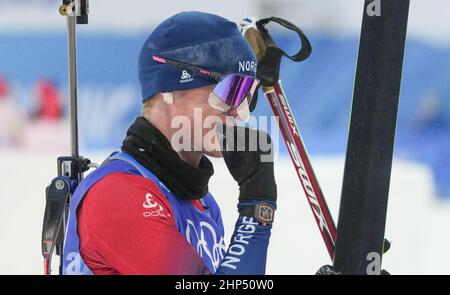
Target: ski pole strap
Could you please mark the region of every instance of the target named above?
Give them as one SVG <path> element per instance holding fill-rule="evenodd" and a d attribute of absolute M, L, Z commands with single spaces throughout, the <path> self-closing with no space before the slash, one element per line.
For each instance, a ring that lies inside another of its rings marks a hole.
<path fill-rule="evenodd" d="M 278 83 L 281 58 L 284 56 L 295 62 L 299 62 L 305 60 L 310 56 L 312 49 L 309 41 L 303 31 L 293 24 L 285 20 L 278 17 L 271 17 L 256 21 L 256 25 L 267 47 L 264 53 L 258 62 L 258 67 L 257 76 L 260 81 L 262 86 L 271 87 Z M 297 33 L 301 41 L 301 48 L 297 53 L 291 56 L 277 46 L 273 39 L 270 35 L 267 28 L 265 26 L 270 22 L 274 22 L 279 24 L 284 27 Z"/>
<path fill-rule="evenodd" d="M 306 59 L 310 56 L 312 49 L 310 43 L 308 39 L 301 29 L 296 26 L 288 21 L 277 17 L 271 17 L 269 18 L 262 19 L 256 22 L 256 26 L 261 33 L 268 46 L 272 46 L 278 48 L 281 53 L 293 61 L 298 62 L 302 61 Z M 294 55 L 290 56 L 283 50 L 279 49 L 269 34 L 268 29 L 264 27 L 271 21 L 279 24 L 284 27 L 297 33 L 301 41 L 301 47 L 299 51 Z"/>

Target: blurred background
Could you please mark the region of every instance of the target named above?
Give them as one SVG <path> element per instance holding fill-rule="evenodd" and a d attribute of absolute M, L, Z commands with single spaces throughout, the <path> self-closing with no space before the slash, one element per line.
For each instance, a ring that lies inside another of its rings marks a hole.
<path fill-rule="evenodd" d="M 267 17 L 278 16 L 287 19 L 302 28 L 311 41 L 313 52 L 309 59 L 299 64 L 283 60 L 281 74 L 284 87 L 335 220 L 338 212 L 356 62 L 363 7 L 363 0 L 237 0 L 217 1 L 195 0 L 188 1 L 174 0 L 157 1 L 139 0 L 90 0 L 89 25 L 78 26 L 79 130 L 82 155 L 100 163 L 112 151 L 119 149 L 126 130 L 140 110 L 140 92 L 137 76 L 137 60 L 141 46 L 154 27 L 164 19 L 180 11 L 196 10 L 218 14 L 236 22 L 247 16 Z M 56 174 L 56 157 L 69 154 L 67 39 L 65 18 L 58 14 L 59 0 L 0 0 L 0 240 L 0 274 L 42 274 L 40 242 L 45 187 Z M 395 274 L 448 273 L 450 235 L 447 231 L 450 226 L 450 21 L 448 17 L 450 2 L 445 0 L 415 0 L 411 2 L 391 185 L 386 236 L 392 243 L 391 249 L 384 257 L 383 267 Z M 312 274 L 322 265 L 330 262 L 284 145 L 280 143 L 280 157 L 276 164 L 276 174 L 279 190 L 279 206 L 268 259 L 268 274 Z M 236 217 L 237 188 L 221 160 L 215 162 L 215 172 L 210 187 L 222 207 L 229 239 Z M 276 36 L 277 44 L 290 53 L 295 53 L 299 45 L 295 35 L 287 34 L 276 27 L 269 27 Z M 268 104 L 261 94 L 255 115 L 272 115 Z"/>

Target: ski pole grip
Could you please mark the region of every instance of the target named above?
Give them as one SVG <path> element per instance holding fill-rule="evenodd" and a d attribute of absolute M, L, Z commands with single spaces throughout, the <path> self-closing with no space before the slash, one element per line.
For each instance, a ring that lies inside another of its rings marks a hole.
<path fill-rule="evenodd" d="M 262 59 L 267 48 L 266 42 L 265 42 L 261 33 L 261 32 L 254 28 L 248 28 L 245 33 L 244 36 L 250 45 L 254 52 L 256 56 L 258 62 Z M 273 89 L 273 87 L 271 86 L 267 87 L 262 85 L 263 91 L 267 91 Z"/>
<path fill-rule="evenodd" d="M 245 33 L 244 37 L 245 37 L 251 46 L 256 56 L 258 61 L 261 59 L 264 53 L 267 48 L 267 46 L 261 34 L 257 29 L 253 28 L 249 28 Z"/>

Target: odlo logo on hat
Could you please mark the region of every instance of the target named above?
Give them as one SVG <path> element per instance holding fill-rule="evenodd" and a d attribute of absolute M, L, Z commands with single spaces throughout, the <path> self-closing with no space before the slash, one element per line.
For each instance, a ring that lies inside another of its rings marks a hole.
<path fill-rule="evenodd" d="M 183 70 L 181 76 L 180 83 L 185 83 L 193 81 L 193 79 L 191 75 L 185 70 Z"/>

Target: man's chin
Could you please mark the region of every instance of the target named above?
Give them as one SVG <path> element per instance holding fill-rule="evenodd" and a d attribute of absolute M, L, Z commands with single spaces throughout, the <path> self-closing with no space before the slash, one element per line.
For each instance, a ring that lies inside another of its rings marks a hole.
<path fill-rule="evenodd" d="M 223 157 L 223 155 L 221 151 L 219 150 L 214 150 L 212 151 L 207 151 L 203 152 L 204 155 L 211 156 L 209 157 L 219 158 Z"/>

